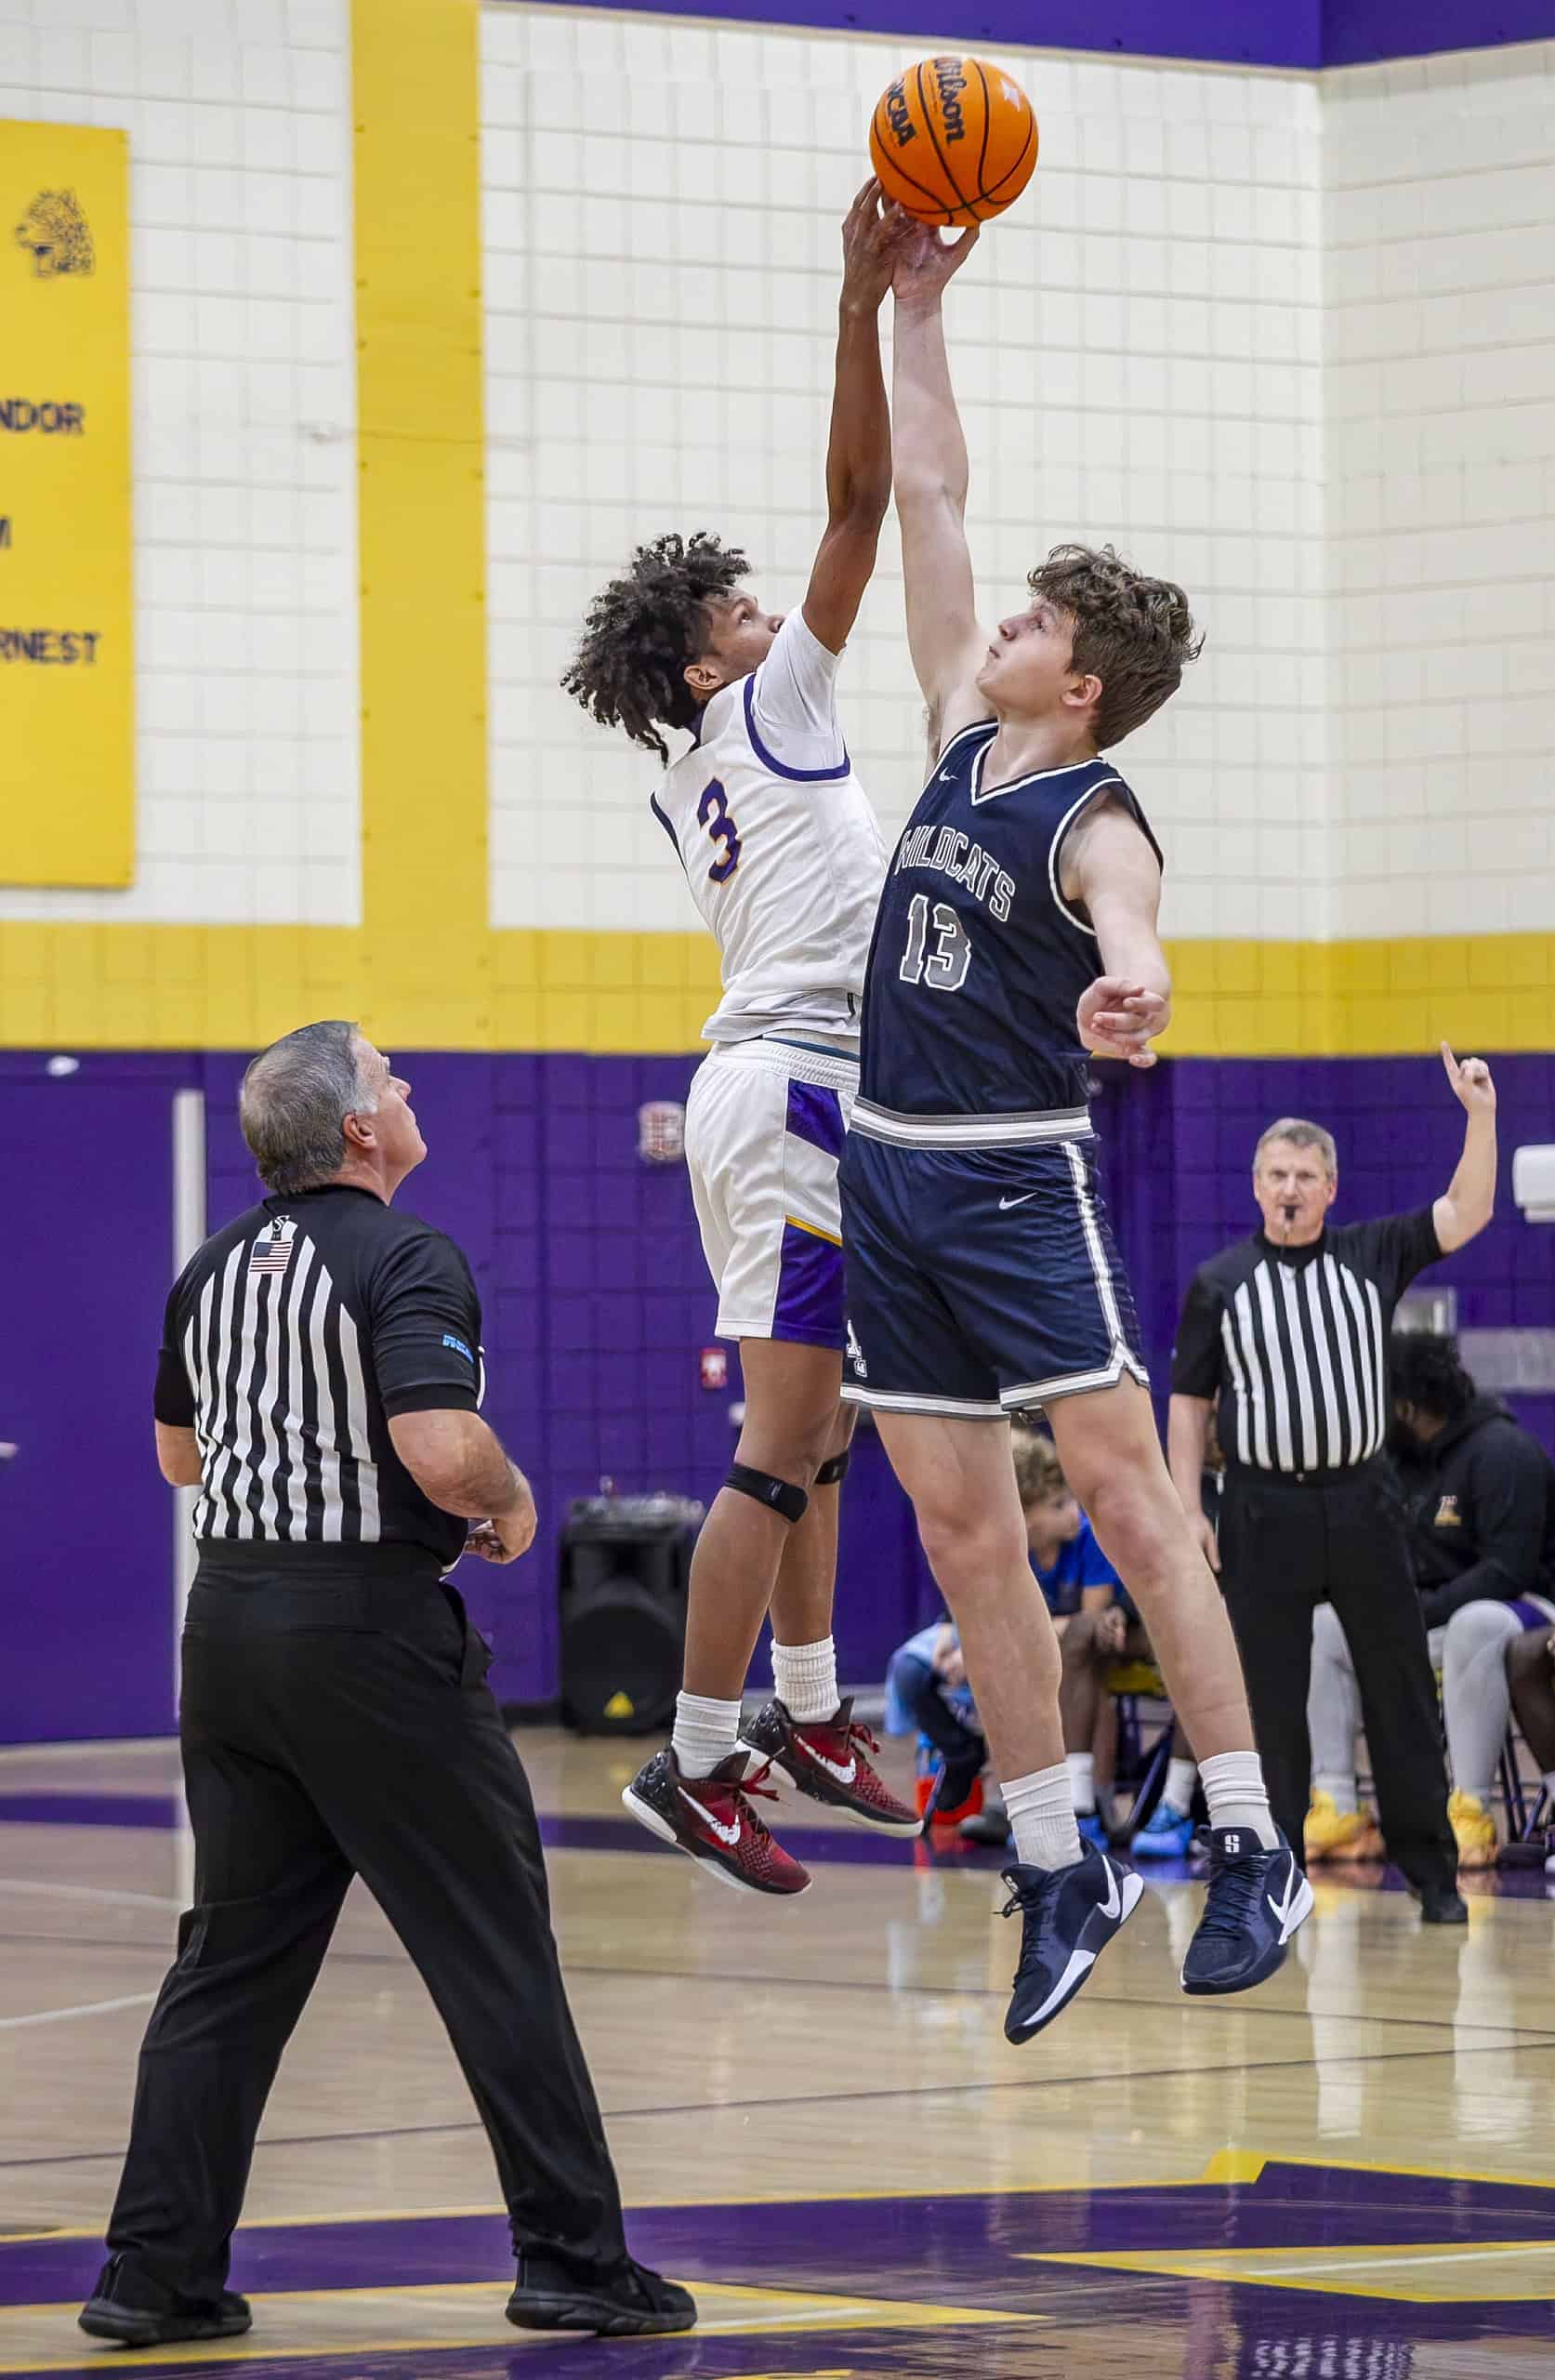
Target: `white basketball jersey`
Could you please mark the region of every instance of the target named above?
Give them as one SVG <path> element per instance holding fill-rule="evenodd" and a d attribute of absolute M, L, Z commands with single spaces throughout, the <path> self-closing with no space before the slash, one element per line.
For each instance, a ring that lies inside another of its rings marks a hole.
<path fill-rule="evenodd" d="M 714 1041 L 735 1041 L 775 1029 L 856 1038 L 872 929 L 884 877 L 885 851 L 876 820 L 848 758 L 834 704 L 838 658 L 817 641 L 797 610 L 787 616 L 759 670 L 718 693 L 700 716 L 697 742 L 669 770 L 652 803 L 682 862 L 695 904 L 720 949 L 723 998 L 703 1033 Z"/>

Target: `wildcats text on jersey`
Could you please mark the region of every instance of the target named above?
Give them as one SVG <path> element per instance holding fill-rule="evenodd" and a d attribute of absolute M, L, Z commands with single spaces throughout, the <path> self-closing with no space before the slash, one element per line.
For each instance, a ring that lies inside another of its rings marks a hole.
<path fill-rule="evenodd" d="M 969 890 L 979 903 L 986 905 L 992 917 L 1002 923 L 1009 919 L 1017 892 L 1016 882 L 982 847 L 959 828 L 931 824 L 908 828 L 898 849 L 893 873 L 922 869 L 942 873 Z"/>

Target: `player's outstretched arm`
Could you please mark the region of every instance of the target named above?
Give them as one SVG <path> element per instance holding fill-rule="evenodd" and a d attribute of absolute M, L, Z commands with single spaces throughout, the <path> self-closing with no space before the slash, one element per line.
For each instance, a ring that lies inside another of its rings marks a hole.
<path fill-rule="evenodd" d="M 804 621 L 818 641 L 834 654 L 843 650 L 875 567 L 880 529 L 891 493 L 890 423 L 879 350 L 878 313 L 890 282 L 903 218 L 884 205 L 878 183 L 872 179 L 859 193 L 843 224 L 844 258 L 833 407 L 826 466 L 827 522 L 803 603 Z"/>
<path fill-rule="evenodd" d="M 1062 887 L 1066 899 L 1077 900 L 1087 911 L 1099 940 L 1103 974 L 1083 996 L 1076 1015 L 1081 1044 L 1094 1055 L 1124 1059 L 1139 1068 L 1153 1066 L 1157 1055 L 1149 1044 L 1171 1021 L 1171 979 L 1157 931 L 1161 883 L 1160 865 L 1145 836 L 1122 804 L 1106 800 L 1073 832 L 1063 856 Z"/>
<path fill-rule="evenodd" d="M 942 302 L 945 286 L 979 237 L 976 226 L 946 243 L 933 227 L 913 224 L 904 236 L 893 278 L 895 307 L 893 362 L 894 484 L 903 549 L 908 639 L 914 668 L 929 711 L 929 747 L 934 759 L 951 735 L 990 709 L 972 683 L 988 640 L 978 625 L 971 562 L 964 526 L 969 467 L 944 345 Z"/>

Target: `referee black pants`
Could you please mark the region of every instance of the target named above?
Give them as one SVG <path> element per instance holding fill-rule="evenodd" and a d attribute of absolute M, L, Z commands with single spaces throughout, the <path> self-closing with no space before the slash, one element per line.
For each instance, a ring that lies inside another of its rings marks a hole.
<path fill-rule="evenodd" d="M 223 2288 L 258 2125 L 283 2051 L 312 1989 L 352 1876 L 361 1874 L 416 1965 L 442 2017 L 494 2149 L 517 2249 L 548 2247 L 587 2265 L 608 2265 L 626 2254 L 618 2189 L 589 2076 L 571 2018 L 552 1933 L 540 1840 L 528 1784 L 483 1677 L 490 1656 L 455 1594 L 424 1573 L 374 1580 L 225 1574 L 205 1564 L 191 1594 L 184 1637 L 180 1740 L 195 1852 L 195 1905 L 180 1918 L 178 1958 L 164 1985 L 141 2048 L 129 2147 L 107 2242 L 130 2267 L 197 2297 Z"/>
<path fill-rule="evenodd" d="M 1226 1480 L 1219 1527 L 1222 1588 L 1238 1644 L 1272 1814 L 1299 1858 L 1311 1784 L 1311 1752 L 1307 1715 L 1313 1611 L 1324 1599 L 1332 1602 L 1350 1645 L 1360 1695 L 1381 1826 L 1390 1858 L 1416 1887 L 1454 1888 L 1456 1848 L 1447 1818 L 1444 1744 L 1437 1695 L 1400 1508 L 1381 1464 L 1302 1481 L 1267 1474 L 1232 1474 Z"/>

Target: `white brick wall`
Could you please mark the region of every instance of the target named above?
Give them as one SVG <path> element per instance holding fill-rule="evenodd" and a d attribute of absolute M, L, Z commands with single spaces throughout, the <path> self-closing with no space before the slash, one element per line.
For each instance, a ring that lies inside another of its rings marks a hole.
<path fill-rule="evenodd" d="M 0 116 L 121 126 L 130 134 L 138 681 L 138 866 L 133 889 L 113 892 L 0 891 L 0 919 L 352 923 L 360 918 L 355 484 L 348 0 L 0 0 Z"/>
<path fill-rule="evenodd" d="M 1189 587 L 1210 643 L 1180 696 L 1120 754 L 1168 844 L 1167 928 L 1186 936 L 1548 930 L 1555 907 L 1548 757 L 1555 738 L 1555 599 L 1548 559 L 1555 496 L 1555 43 L 1309 79 L 1011 52 L 1042 120 L 1042 163 L 1013 218 L 993 225 L 950 300 L 953 352 L 973 456 L 972 536 L 990 615 L 1018 602 L 1026 567 L 1060 536 L 1106 537 Z M 494 922 L 611 928 L 693 922 L 646 800 L 654 764 L 584 721 L 556 688 L 586 599 L 640 537 L 670 525 L 715 527 L 748 545 L 769 601 L 797 600 L 819 531 L 839 216 L 862 176 L 868 108 L 913 46 L 494 3 L 482 15 L 490 509 Z M 131 138 L 140 866 L 127 893 L 0 892 L 0 918 L 342 922 L 360 917 L 348 0 L 0 0 L 0 114 L 123 125 Z M 919 704 L 907 669 L 890 527 L 844 678 L 850 741 L 888 826 L 903 817 L 919 782 Z"/>
<path fill-rule="evenodd" d="M 708 526 L 747 546 L 765 601 L 797 601 L 821 528 L 840 217 L 865 172 L 864 128 L 879 90 L 912 46 L 498 5 L 482 16 L 491 515 L 493 917 L 499 925 L 683 926 L 695 917 L 647 803 L 655 763 L 586 721 L 556 688 L 586 600 L 640 538 L 665 528 Z M 1167 925 L 1182 934 L 1317 933 L 1326 925 L 1318 97 L 1301 79 L 1010 52 L 1042 123 L 1042 163 L 1012 218 L 993 225 L 948 301 L 955 364 L 973 461 L 970 526 L 989 616 L 1022 602 L 1025 570 L 1061 537 L 1114 538 L 1131 558 L 1184 581 L 1210 634 L 1206 655 L 1178 700 L 1120 755 L 1169 846 Z M 920 703 L 906 662 L 894 535 L 889 524 L 880 570 L 849 655 L 843 688 L 851 748 L 888 826 L 904 818 L 921 780 Z"/>
<path fill-rule="evenodd" d="M 1359 935 L 1551 930 L 1555 925 L 1555 830 L 1550 797 L 1555 696 L 1555 42 L 1342 73 L 1325 80 L 1327 344 L 1335 741 L 1339 789 L 1333 863 L 1336 932 Z"/>

